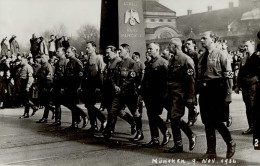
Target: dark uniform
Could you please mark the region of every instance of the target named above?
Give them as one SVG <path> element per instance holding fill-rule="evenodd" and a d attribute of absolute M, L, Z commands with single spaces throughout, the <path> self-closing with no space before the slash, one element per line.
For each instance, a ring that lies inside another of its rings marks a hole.
<path fill-rule="evenodd" d="M 257 73 L 260 64 L 259 61 L 259 56 L 254 53 L 250 56 L 251 55 L 246 54 L 244 58 L 241 60 L 240 67 L 237 80 L 237 85 L 238 89 L 241 88 L 242 90 L 243 101 L 245 102 L 247 119 L 248 120 L 249 130 L 242 133 L 243 134 L 249 134 L 253 132 L 253 127 L 254 129 L 253 122 L 253 112 L 254 100 L 256 92 L 256 86 L 258 79 L 258 75 L 257 77 L 258 71 Z"/>
<path fill-rule="evenodd" d="M 30 41 L 31 46 L 30 50 L 33 58 L 35 60 L 36 57 L 39 53 L 39 48 L 40 50 L 39 45 L 37 41 L 37 38 L 31 38 Z"/>
<path fill-rule="evenodd" d="M 188 116 L 188 125 L 191 126 L 196 122 L 198 114 L 200 113 L 198 112 L 197 111 L 195 105 L 197 105 L 197 99 L 196 94 L 197 94 L 196 90 L 196 86 L 197 74 L 196 74 L 195 79 L 195 102 L 192 108 L 191 106 L 189 109 Z M 195 67 L 194 66 L 195 70 L 195 74 L 196 73 L 198 73 L 198 66 L 199 56 L 197 52 L 188 52 L 188 56 L 191 57 L 194 63 Z"/>
<path fill-rule="evenodd" d="M 31 96 L 30 89 L 33 82 L 33 68 L 28 64 L 25 64 L 24 66 L 23 64 L 20 72 L 21 91 L 21 94 L 23 102 L 24 107 L 25 105 L 24 115 L 19 118 L 28 118 L 29 116 L 29 108 L 30 110 L 29 100 Z"/>
<path fill-rule="evenodd" d="M 229 115 L 229 106 L 226 102 L 227 100 L 231 101 L 232 85 L 232 80 L 233 76 L 230 59 L 229 59 L 227 54 L 216 48 L 210 53 L 207 51 L 203 54 L 198 66 L 198 73 L 199 95 L 199 101 L 201 117 L 202 121 L 205 126 L 206 135 L 207 143 L 207 149 L 206 156 L 212 158 L 216 158 L 216 139 L 215 130 L 217 130 L 223 138 L 226 143 L 228 148 L 227 153 L 227 159 L 234 154 L 234 150 L 235 144 L 231 136 L 229 131 L 223 122 L 227 122 Z"/>
<path fill-rule="evenodd" d="M 145 70 L 145 64 L 143 62 L 139 61 L 137 61 L 135 66 L 137 67 L 137 72 L 138 70 L 136 78 L 137 82 L 137 86 L 136 84 L 137 88 L 139 97 L 138 100 L 138 110 L 142 117 L 143 107 L 143 101 L 141 97 L 141 95 L 139 95 L 140 91 L 141 82 L 143 81 Z"/>
<path fill-rule="evenodd" d="M 105 67 L 104 72 L 103 82 L 102 93 L 102 99 L 101 103 L 103 108 L 106 108 L 108 112 L 108 116 L 110 116 L 110 112 L 112 107 L 112 103 L 115 93 L 114 87 L 113 86 L 112 79 L 116 73 L 117 66 L 120 64 L 121 60 L 119 57 L 115 57 L 115 58 L 109 61 Z M 131 133 L 134 134 L 135 130 L 135 124 L 133 119 L 130 114 L 126 112 L 123 110 L 121 110 L 118 116 L 127 122 L 131 125 L 132 129 Z M 117 119 L 115 116 L 111 125 L 111 132 L 114 133 L 115 126 Z M 104 131 L 107 132 L 109 131 Z"/>
<path fill-rule="evenodd" d="M 85 107 L 87 108 L 91 126 L 91 129 L 88 131 L 97 131 L 98 129 L 97 127 L 96 118 L 98 118 L 102 124 L 100 130 L 102 131 L 104 128 L 104 123 L 106 120 L 105 116 L 103 115 L 99 109 L 95 107 L 95 105 L 98 101 L 99 99 L 100 91 L 102 84 L 103 76 L 103 72 L 105 65 L 104 63 L 101 55 L 96 55 L 96 54 L 88 57 L 86 64 L 84 67 L 84 74 L 82 82 L 82 88 L 85 95 Z"/>
<path fill-rule="evenodd" d="M 64 57 L 65 58 L 60 58 L 57 62 L 55 66 L 54 78 L 53 87 L 53 96 L 55 108 L 55 123 L 51 124 L 54 125 L 60 125 L 61 123 L 61 104 L 63 104 L 64 100 L 64 90 L 66 86 L 65 81 L 66 83 L 65 76 L 65 72 L 66 66 L 68 62 L 68 60 Z"/>
<path fill-rule="evenodd" d="M 114 76 L 113 74 L 112 83 L 114 89 L 117 85 L 120 89 L 120 92 L 114 92 L 117 93 L 113 96 L 112 107 L 110 111 L 108 122 L 107 133 L 106 132 L 108 139 L 111 135 L 112 126 L 114 123 L 115 119 L 119 113 L 121 114 L 125 112 L 121 112 L 125 106 L 127 106 L 133 116 L 136 123 L 136 128 L 141 134 L 142 130 L 142 123 L 140 115 L 138 111 L 137 106 L 138 96 L 136 92 L 136 78 L 137 68 L 135 67 L 135 63 L 132 59 L 128 57 L 128 58 L 122 60 L 117 67 Z M 124 117 L 124 114 L 119 116 Z"/>
<path fill-rule="evenodd" d="M 158 57 L 154 59 L 153 59 L 147 63 L 145 70 L 144 78 L 142 82 L 141 89 L 141 94 L 145 103 L 146 108 L 147 110 L 147 114 L 149 122 L 150 132 L 152 141 L 157 142 L 155 143 L 159 144 L 159 136 L 158 127 L 164 135 L 166 135 L 168 131 L 166 126 L 160 116 L 162 114 L 164 101 L 163 103 L 167 82 L 167 70 L 168 62 L 164 59 L 162 57 Z"/>
<path fill-rule="evenodd" d="M 51 100 L 51 91 L 53 82 L 53 78 L 54 72 L 52 67 L 48 62 L 44 62 L 46 63 L 41 64 L 41 67 L 38 72 L 37 77 L 37 84 L 39 92 L 39 99 L 40 105 L 44 106 L 44 113 L 42 119 L 41 119 L 38 121 L 36 121 L 40 123 L 47 122 L 48 117 L 50 109 L 54 115 L 54 111 L 53 106 L 52 108 L 50 104 Z M 53 117 L 54 119 L 54 116 Z"/>
<path fill-rule="evenodd" d="M 186 105 L 189 109 L 194 108 L 195 92 L 195 68 L 193 60 L 190 57 L 183 53 L 180 53 L 172 57 L 169 62 L 168 72 L 167 87 L 166 98 L 171 98 L 172 103 L 171 116 L 171 125 L 174 141 L 175 146 L 169 150 L 165 151 L 172 153 L 179 152 L 183 152 L 183 147 L 181 133 L 181 128 L 185 134 L 186 134 L 190 141 L 190 150 L 193 150 L 194 146 L 194 142 L 195 136 L 191 130 L 185 122 L 181 119 L 185 112 L 185 107 Z M 188 105 L 187 100 L 190 100 Z"/>
<path fill-rule="evenodd" d="M 254 53 L 255 59 L 253 59 L 257 62 L 255 62 L 258 66 L 259 67 L 255 68 L 257 70 L 257 74 L 258 80 L 256 87 L 256 93 L 254 101 L 253 116 L 253 123 L 254 127 L 253 134 L 253 145 L 255 150 L 260 150 L 260 132 L 260 80 L 259 82 L 260 74 L 260 50 L 259 48 L 260 44 L 258 44 L 257 47 L 257 51 L 258 52 Z"/>
<path fill-rule="evenodd" d="M 72 56 L 67 64 L 65 72 L 65 78 L 66 82 L 65 91 L 65 97 L 64 106 L 68 107 L 71 110 L 72 114 L 72 126 L 71 124 L 70 128 L 77 128 L 80 121 L 80 116 L 85 119 L 86 117 L 86 115 L 82 109 L 77 106 L 78 102 L 78 90 L 80 86 L 81 81 L 83 74 L 83 66 L 81 62 L 76 58 Z"/>

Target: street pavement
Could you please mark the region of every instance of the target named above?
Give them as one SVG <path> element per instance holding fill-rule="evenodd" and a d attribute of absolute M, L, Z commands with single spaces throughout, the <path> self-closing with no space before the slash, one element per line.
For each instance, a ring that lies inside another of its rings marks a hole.
<path fill-rule="evenodd" d="M 115 135 L 109 142 L 105 142 L 101 139 L 85 132 L 90 127 L 89 123 L 85 129 L 69 130 L 64 129 L 70 125 L 71 121 L 71 112 L 63 106 L 62 111 L 62 125 L 59 127 L 53 127 L 47 126 L 53 122 L 50 118 L 47 124 L 39 124 L 34 123 L 41 118 L 43 113 L 42 109 L 38 111 L 35 115 L 27 119 L 18 119 L 23 113 L 23 108 L 11 109 L 0 109 L 0 165 L 42 165 L 46 166 L 59 165 L 78 165 L 97 166 L 102 165 L 107 166 L 138 166 L 167 165 L 256 165 L 260 165 L 260 151 L 253 150 L 252 139 L 252 135 L 245 136 L 240 133 L 248 128 L 246 117 L 245 108 L 241 95 L 233 94 L 233 101 L 231 104 L 231 115 L 233 119 L 233 125 L 229 128 L 237 145 L 235 154 L 232 159 L 225 159 L 226 151 L 226 145 L 217 131 L 217 160 L 209 160 L 202 162 L 196 162 L 195 159 L 206 152 L 206 141 L 204 127 L 199 116 L 198 120 L 192 129 L 197 135 L 197 143 L 195 148 L 191 153 L 188 149 L 188 138 L 182 133 L 185 152 L 176 154 L 167 154 L 162 151 L 173 146 L 172 138 L 169 144 L 163 147 L 145 148 L 140 144 L 150 141 L 150 133 L 145 108 L 143 115 L 143 128 L 145 139 L 139 142 L 133 142 L 129 139 L 135 137 L 130 134 L 130 125 L 118 117 L 115 131 Z M 166 111 L 164 111 L 161 118 L 166 119 Z M 187 114 L 182 118 L 187 122 Z M 79 105 L 85 110 L 84 105 Z M 162 141 L 162 135 L 160 135 L 160 141 Z M 170 124 L 167 125 L 170 131 Z M 103 112 L 107 115 L 106 111 Z M 101 134 L 95 134 L 98 136 Z"/>

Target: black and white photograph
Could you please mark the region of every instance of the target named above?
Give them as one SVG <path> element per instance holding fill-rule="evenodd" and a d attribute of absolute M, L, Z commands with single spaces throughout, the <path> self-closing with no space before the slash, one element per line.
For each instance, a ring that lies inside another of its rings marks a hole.
<path fill-rule="evenodd" d="M 237 166 L 260 165 L 260 0 L 0 0 L 0 165 L 65 166 L 119 166 L 196 165 L 200 166 L 223 165 Z"/>

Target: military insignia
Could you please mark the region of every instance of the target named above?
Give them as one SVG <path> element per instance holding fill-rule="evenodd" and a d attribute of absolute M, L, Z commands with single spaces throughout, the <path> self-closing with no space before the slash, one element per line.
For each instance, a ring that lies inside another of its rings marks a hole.
<path fill-rule="evenodd" d="M 191 76 L 192 75 L 194 74 L 194 70 L 192 69 L 188 69 L 187 72 L 187 74 Z"/>
<path fill-rule="evenodd" d="M 130 72 L 130 76 L 133 78 L 136 77 L 136 73 L 134 72 Z"/>
<path fill-rule="evenodd" d="M 227 71 L 229 72 L 224 72 L 225 79 L 226 78 L 232 79 L 234 77 L 234 73 L 231 71 Z"/>
<path fill-rule="evenodd" d="M 83 72 L 79 72 L 79 75 L 80 77 L 83 76 Z"/>
<path fill-rule="evenodd" d="M 32 77 L 32 73 L 29 73 L 28 76 L 31 77 Z"/>
<path fill-rule="evenodd" d="M 130 25 L 133 26 L 136 24 L 137 23 L 135 22 L 140 23 L 140 20 L 139 15 L 137 11 L 133 9 L 129 9 L 131 10 L 127 10 L 125 14 L 125 24 L 129 22 Z"/>

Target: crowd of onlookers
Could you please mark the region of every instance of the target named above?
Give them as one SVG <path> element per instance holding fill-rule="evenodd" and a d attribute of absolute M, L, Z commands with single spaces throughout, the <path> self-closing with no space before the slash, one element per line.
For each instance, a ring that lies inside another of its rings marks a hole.
<path fill-rule="evenodd" d="M 54 65 L 54 64 L 57 59 L 55 55 L 57 48 L 61 47 L 68 48 L 70 45 L 68 38 L 65 36 L 60 37 L 52 35 L 51 34 L 48 44 L 43 37 L 37 37 L 34 33 L 30 41 L 30 45 L 31 45 L 29 53 L 24 52 L 20 52 L 20 48 L 15 36 L 14 34 L 8 42 L 7 37 L 5 37 L 1 42 L 0 65 L 0 108 L 13 108 L 22 106 L 22 101 L 20 91 L 21 93 L 19 76 L 21 68 L 20 61 L 21 63 L 21 56 L 26 56 L 29 64 L 36 70 L 40 68 L 40 66 L 36 60 L 36 55 L 49 55 L 49 60 L 50 64 Z"/>

